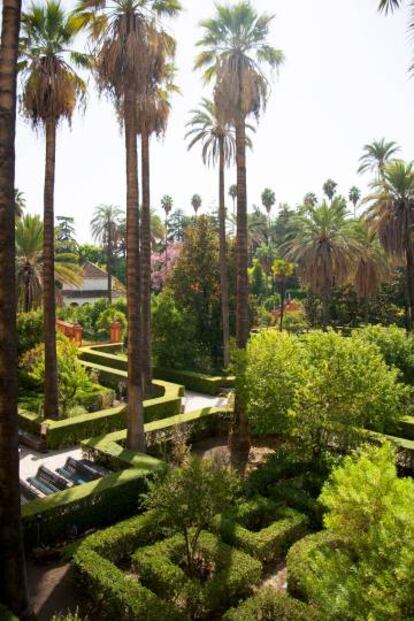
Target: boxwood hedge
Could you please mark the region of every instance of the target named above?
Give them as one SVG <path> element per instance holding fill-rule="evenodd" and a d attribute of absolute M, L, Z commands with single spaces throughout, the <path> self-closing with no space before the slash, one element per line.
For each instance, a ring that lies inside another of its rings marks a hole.
<path fill-rule="evenodd" d="M 315 554 L 322 549 L 327 547 L 332 548 L 342 547 L 344 545 L 340 540 L 336 534 L 328 530 L 323 530 L 316 533 L 309 535 L 298 541 L 291 547 L 287 555 L 288 587 L 288 592 L 293 596 L 306 601 L 309 599 L 309 585 L 313 585 L 314 581 L 311 570 L 311 561 Z"/>
<path fill-rule="evenodd" d="M 75 445 L 83 439 L 92 435 L 105 434 L 118 430 L 125 429 L 127 425 L 127 407 L 123 405 L 118 407 L 60 420 L 43 420 L 40 416 L 23 410 L 19 412 L 19 424 L 21 428 L 35 435 L 39 435 L 42 422 L 47 424 L 47 448 L 56 449 Z M 181 404 L 182 386 L 157 380 L 153 382 L 159 392 L 164 395 L 144 401 L 144 415 L 146 422 L 158 420 L 175 415 L 179 413 Z"/>
<path fill-rule="evenodd" d="M 308 605 L 285 594 L 277 591 L 273 588 L 267 588 L 260 591 L 255 595 L 248 599 L 237 608 L 230 609 L 223 615 L 223 621 L 319 621 L 319 616 L 316 610 Z"/>
<path fill-rule="evenodd" d="M 247 502 L 242 504 L 226 515 L 218 516 L 214 519 L 212 529 L 219 534 L 225 542 L 241 549 L 264 562 L 280 560 L 292 544 L 306 534 L 309 520 L 306 516 L 292 509 L 282 508 L 275 503 L 262 497 L 257 497 Z"/>
<path fill-rule="evenodd" d="M 137 550 L 132 558 L 134 567 L 144 584 L 160 596 L 174 602 L 178 602 L 191 618 L 208 618 L 211 613 L 223 610 L 250 594 L 255 585 L 260 581 L 262 570 L 261 563 L 240 550 L 235 549 L 222 542 L 214 535 L 205 531 L 200 534 L 198 548 L 204 560 L 210 563 L 214 567 L 213 574 L 204 581 L 189 577 L 182 567 L 185 556 L 185 543 L 183 535 L 176 535 L 168 539 Z"/>

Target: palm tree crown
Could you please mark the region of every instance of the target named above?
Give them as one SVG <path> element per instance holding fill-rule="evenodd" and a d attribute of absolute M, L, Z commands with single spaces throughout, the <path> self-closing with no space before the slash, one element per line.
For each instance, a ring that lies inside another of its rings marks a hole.
<path fill-rule="evenodd" d="M 112 205 L 100 205 L 95 208 L 93 218 L 91 221 L 91 230 L 93 238 L 106 246 L 110 242 L 115 243 L 117 235 L 117 231 L 123 215 L 124 215 L 121 209 Z"/>
<path fill-rule="evenodd" d="M 165 212 L 166 216 L 168 216 L 172 209 L 173 205 L 173 200 L 171 196 L 169 195 L 164 195 L 161 200 L 161 206 L 162 208 Z"/>
<path fill-rule="evenodd" d="M 330 201 L 332 201 L 336 193 L 338 184 L 333 180 L 329 179 L 324 183 L 323 187 L 323 191 Z"/>
<path fill-rule="evenodd" d="M 266 210 L 269 215 L 271 210 L 274 205 L 275 205 L 276 201 L 276 197 L 274 191 L 269 188 L 266 188 L 263 192 L 261 196 L 262 203 Z"/>
<path fill-rule="evenodd" d="M 23 110 L 35 126 L 49 119 L 59 122 L 64 117 L 70 122 L 77 102 L 84 99 L 86 92 L 86 84 L 73 68 L 75 66 L 90 68 L 92 63 L 90 56 L 73 50 L 72 46 L 79 29 L 73 17 L 66 14 L 58 1 L 48 0 L 45 6 L 33 4 L 30 11 L 22 15 L 22 35 L 20 45 L 20 67 L 23 72 L 24 84 L 22 98 Z"/>
<path fill-rule="evenodd" d="M 214 18 L 204 21 L 200 24 L 204 30 L 204 35 L 197 45 L 205 49 L 197 56 L 195 67 L 205 69 L 204 77 L 208 81 L 217 76 L 216 97 L 220 108 L 228 120 L 233 120 L 241 115 L 243 118 L 252 113 L 257 116 L 265 106 L 269 93 L 269 83 L 260 66 L 266 65 L 273 69 L 279 68 L 283 61 L 283 53 L 270 45 L 268 41 L 270 26 L 274 16 L 268 14 L 258 15 L 251 3 L 247 0 L 242 0 L 233 5 L 216 5 L 217 13 Z"/>
<path fill-rule="evenodd" d="M 380 178 L 382 175 L 386 164 L 393 159 L 395 155 L 399 152 L 400 148 L 394 141 L 387 141 L 383 138 L 379 141 L 374 141 L 371 143 L 364 146 L 362 155 L 360 159 L 360 165 L 357 173 L 362 174 L 366 172 L 375 172 Z"/>
<path fill-rule="evenodd" d="M 186 127 L 190 128 L 186 135 L 186 139 L 190 140 L 188 147 L 190 151 L 196 144 L 201 143 L 202 147 L 202 156 L 203 160 L 206 165 L 215 165 L 218 161 L 220 153 L 220 142 L 223 142 L 225 162 L 228 166 L 234 160 L 235 154 L 235 133 L 233 127 L 222 119 L 217 107 L 214 103 L 206 98 L 203 98 L 199 108 L 191 111 L 191 118 Z"/>

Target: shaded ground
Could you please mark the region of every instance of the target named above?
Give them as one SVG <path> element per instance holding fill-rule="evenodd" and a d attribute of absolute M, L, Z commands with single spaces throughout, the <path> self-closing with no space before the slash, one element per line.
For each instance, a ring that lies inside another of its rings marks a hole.
<path fill-rule="evenodd" d="M 205 458 L 217 460 L 224 465 L 231 464 L 231 454 L 229 449 L 227 436 L 217 436 L 219 437 L 210 438 L 197 443 L 193 444 L 192 449 L 193 453 Z M 257 438 L 253 439 L 252 445 L 250 450 L 247 464 L 245 474 L 247 474 L 261 465 L 272 452 L 280 446 L 280 440 L 270 437 L 268 438 Z"/>
<path fill-rule="evenodd" d="M 44 565 L 38 565 L 31 561 L 27 561 L 27 572 L 29 592 L 32 605 L 35 613 L 38 617 L 38 621 L 49 621 L 55 613 L 68 611 L 75 612 L 78 605 L 80 614 L 85 613 L 85 603 L 80 597 L 75 585 L 74 575 L 74 571 L 69 563 L 61 563 L 55 562 Z"/>

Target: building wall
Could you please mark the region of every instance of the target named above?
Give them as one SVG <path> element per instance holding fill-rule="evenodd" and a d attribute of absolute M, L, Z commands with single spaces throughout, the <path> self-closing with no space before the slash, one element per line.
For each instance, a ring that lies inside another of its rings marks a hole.
<path fill-rule="evenodd" d="M 108 284 L 107 276 L 102 278 L 85 278 L 81 287 L 80 288 L 69 284 L 65 284 L 65 290 L 71 290 L 90 291 L 92 290 L 97 291 L 101 290 L 103 291 L 107 290 Z"/>

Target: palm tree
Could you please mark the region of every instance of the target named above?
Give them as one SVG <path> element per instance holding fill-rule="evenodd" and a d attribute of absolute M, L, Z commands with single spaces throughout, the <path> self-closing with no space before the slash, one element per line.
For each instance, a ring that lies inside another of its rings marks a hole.
<path fill-rule="evenodd" d="M 300 212 L 294 219 L 292 233 L 288 235 L 283 247 L 286 259 L 297 263 L 299 276 L 303 283 L 316 295 L 320 296 L 322 302 L 323 318 L 323 326 L 326 327 L 328 319 L 328 305 L 330 292 L 335 286 L 340 287 L 348 282 L 361 251 L 360 245 L 356 239 L 350 224 L 346 219 L 346 201 L 340 197 L 335 197 L 330 204 L 325 200 L 317 207 L 307 207 L 306 211 Z"/>
<path fill-rule="evenodd" d="M 236 224 L 236 208 L 237 190 L 237 186 L 238 185 L 234 184 L 230 186 L 229 191 L 229 195 L 232 199 L 233 211 L 233 219 Z"/>
<path fill-rule="evenodd" d="M 262 204 L 265 208 L 268 215 L 269 217 L 272 207 L 275 205 L 276 201 L 276 197 L 274 191 L 269 188 L 266 188 L 262 193 L 261 197 L 262 203 Z"/>
<path fill-rule="evenodd" d="M 363 147 L 363 153 L 360 159 L 360 165 L 357 173 L 362 174 L 366 172 L 375 172 L 378 178 L 383 178 L 384 169 L 387 163 L 394 159 L 394 156 L 400 151 L 400 147 L 393 141 L 386 141 L 384 137 L 379 141 L 375 141 Z"/>
<path fill-rule="evenodd" d="M 382 247 L 375 232 L 369 229 L 361 219 L 354 222 L 355 236 L 358 240 L 361 247 L 361 251 L 355 266 L 355 270 L 350 282 L 355 288 L 358 298 L 365 301 L 366 305 L 366 312 L 368 309 L 367 302 L 377 292 L 381 285 L 389 280 L 390 274 L 390 265 Z"/>
<path fill-rule="evenodd" d="M 283 323 L 284 319 L 285 307 L 286 285 L 289 278 L 294 274 L 295 268 L 295 264 L 290 262 L 283 259 L 276 259 L 272 266 L 272 272 L 274 277 L 276 281 L 280 287 L 281 303 L 281 307 L 279 327 L 280 331 L 283 331 Z"/>
<path fill-rule="evenodd" d="M 230 329 L 229 324 L 229 301 L 227 259 L 226 225 L 225 188 L 225 167 L 230 165 L 235 156 L 235 136 L 234 129 L 220 118 L 217 108 L 213 102 L 205 98 L 201 102 L 200 108 L 191 112 L 192 116 L 186 127 L 190 128 L 185 137 L 190 139 L 189 149 L 200 143 L 202 147 L 202 158 L 206 165 L 218 165 L 219 171 L 219 253 L 223 342 L 223 362 L 225 370 L 230 363 L 229 344 Z"/>
<path fill-rule="evenodd" d="M 38 215 L 27 214 L 16 224 L 16 276 L 18 297 L 21 301 L 23 312 L 27 312 L 40 305 L 42 296 L 43 247 L 43 223 Z M 54 280 L 60 284 L 70 284 L 79 287 L 82 283 L 82 270 L 77 263 L 77 256 L 71 253 L 60 253 L 56 255 L 54 264 L 55 270 Z"/>
<path fill-rule="evenodd" d="M 323 185 L 323 191 L 324 193 L 330 201 L 332 201 L 336 193 L 337 187 L 338 184 L 333 180 L 332 179 L 328 179 Z"/>
<path fill-rule="evenodd" d="M 161 84 L 154 83 L 158 76 L 154 76 L 153 82 L 139 98 L 137 107 L 138 131 L 141 137 L 142 202 L 141 215 L 141 253 L 142 271 L 141 289 L 142 299 L 142 349 L 144 389 L 145 395 L 150 395 L 152 388 L 152 345 L 151 322 L 151 261 L 152 225 L 154 221 L 154 216 L 151 212 L 150 202 L 150 139 L 153 134 L 159 136 L 165 133 L 167 126 L 171 107 L 169 98 L 170 94 L 179 90 L 177 86 L 172 82 L 175 72 L 175 65 L 169 64 L 165 66 Z M 175 52 L 175 43 L 165 34 L 163 41 L 164 53 L 171 61 Z M 162 223 L 157 215 L 158 221 L 158 227 Z"/>
<path fill-rule="evenodd" d="M 119 229 L 118 228 L 122 216 L 122 212 L 118 207 L 111 205 L 100 205 L 95 208 L 93 218 L 90 224 L 93 238 L 105 247 L 107 260 L 106 263 L 108 279 L 108 298 L 109 304 L 112 304 L 112 294 L 113 262 L 115 250 L 118 238 Z"/>
<path fill-rule="evenodd" d="M 141 307 L 140 276 L 141 272 L 140 243 L 137 140 L 137 100 L 151 83 L 164 73 L 164 58 L 157 20 L 163 16 L 175 16 L 181 8 L 179 0 L 80 0 L 77 9 L 78 22 L 89 29 L 91 38 L 95 46 L 95 72 L 99 89 L 110 94 L 123 121 L 125 140 L 127 203 L 127 290 L 128 314 L 128 419 L 127 444 L 129 449 L 145 451 L 145 444 L 143 409 L 142 356 L 141 337 Z"/>
<path fill-rule="evenodd" d="M 200 208 L 202 204 L 202 200 L 200 196 L 201 195 L 195 194 L 192 196 L 191 203 L 195 213 L 196 218 L 197 217 L 198 211 Z"/>
<path fill-rule="evenodd" d="M 165 257 L 167 263 L 168 257 L 168 217 L 172 210 L 173 206 L 173 198 L 169 195 L 164 195 L 161 200 L 161 206 L 165 213 Z"/>
<path fill-rule="evenodd" d="M 56 145 L 56 132 L 58 124 L 64 119 L 70 122 L 77 104 L 85 97 L 86 86 L 84 81 L 79 77 L 70 63 L 89 68 L 91 62 L 89 56 L 71 50 L 78 29 L 73 20 L 55 0 L 48 0 L 45 6 L 33 4 L 29 12 L 23 14 L 22 20 L 23 28 L 20 50 L 24 81 L 22 99 L 23 110 L 35 128 L 41 126 L 45 131 L 46 142 L 44 196 L 43 302 L 44 312 L 45 358 L 44 411 L 46 418 L 58 418 L 58 408 L 55 296 L 54 275 L 54 200 Z"/>
<path fill-rule="evenodd" d="M 312 192 L 308 192 L 305 196 L 303 200 L 303 204 L 305 207 L 309 207 L 308 206 L 312 208 L 316 207 L 316 206 L 318 202 L 317 196 L 313 193 Z"/>
<path fill-rule="evenodd" d="M 23 192 L 19 190 L 16 188 L 14 192 L 15 214 L 17 219 L 21 218 L 24 212 L 24 210 L 26 206 L 26 200 Z"/>
<path fill-rule="evenodd" d="M 413 233 L 414 211 L 414 163 L 406 163 L 400 160 L 396 160 L 386 164 L 379 179 L 372 184 L 373 193 L 364 200 L 371 203 L 366 213 L 366 220 L 371 231 L 375 232 L 385 252 L 395 264 L 405 265 L 406 275 L 406 289 L 408 313 L 407 326 L 409 331 L 413 329 L 414 306 L 414 254 Z"/>
<path fill-rule="evenodd" d="M 216 16 L 201 23 L 204 33 L 197 45 L 203 49 L 196 59 L 195 67 L 205 69 L 204 77 L 207 81 L 216 78 L 215 101 L 219 113 L 223 120 L 234 125 L 236 133 L 237 197 L 237 281 L 236 342 L 238 348 L 243 350 L 246 346 L 249 334 L 248 299 L 248 253 L 247 220 L 246 147 L 246 119 L 253 114 L 257 118 L 265 106 L 269 95 L 269 83 L 261 69 L 266 66 L 276 70 L 283 62 L 283 53 L 269 44 L 270 25 L 273 19 L 272 15 L 265 14 L 259 15 L 248 0 L 241 0 L 232 5 L 216 4 Z M 249 445 L 248 419 L 240 400 L 236 398 L 236 432 L 232 435 L 233 448 L 240 448 L 240 454 L 247 454 Z"/>
<path fill-rule="evenodd" d="M 16 303 L 16 292 L 14 262 L 15 248 L 15 203 L 14 199 L 15 179 L 15 144 L 17 65 L 21 5 L 20 0 L 3 0 L 0 52 L 0 270 L 0 381 L 0 572 L 1 579 L 0 599 L 15 615 L 25 620 L 29 615 L 20 512 L 19 466 L 17 418 L 17 400 Z"/>
<path fill-rule="evenodd" d="M 350 189 L 348 198 L 351 203 L 352 203 L 354 212 L 354 216 L 356 219 L 356 208 L 361 198 L 361 191 L 355 186 L 354 186 Z"/>

